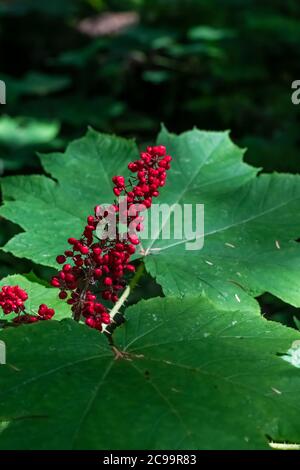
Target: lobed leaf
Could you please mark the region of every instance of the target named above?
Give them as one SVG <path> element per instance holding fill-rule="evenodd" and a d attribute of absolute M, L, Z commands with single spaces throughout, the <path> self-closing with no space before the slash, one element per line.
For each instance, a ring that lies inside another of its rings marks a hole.
<path fill-rule="evenodd" d="M 144 301 L 127 310 L 127 325 L 118 330 L 116 340 L 120 347 L 133 355 L 131 361 L 121 360 L 115 361 L 104 336 L 93 330 L 69 320 L 46 322 L 4 331 L 0 336 L 7 346 L 7 366 L 0 366 L 0 418 L 4 424 L 0 438 L 0 449 L 232 449 L 267 449 L 269 440 L 294 443 L 300 441 L 299 405 L 300 378 L 298 369 L 283 361 L 279 355 L 284 354 L 295 340 L 299 341 L 299 333 L 275 323 L 268 322 L 253 311 L 241 313 L 220 310 L 204 298 L 187 298 L 181 301 L 171 298 Z"/>
<path fill-rule="evenodd" d="M 218 303 L 222 309 L 245 310 L 258 307 L 253 298 L 267 291 L 296 307 L 300 307 L 300 244 L 295 242 L 300 235 L 300 176 L 283 174 L 257 175 L 258 170 L 242 162 L 243 151 L 232 143 L 227 132 L 206 132 L 195 129 L 177 136 L 163 128 L 157 141 L 164 144 L 174 159 L 167 185 L 162 189 L 158 202 L 164 204 L 205 204 L 205 229 L 203 250 L 187 251 L 184 243 L 195 241 L 199 235 L 184 236 L 182 240 L 163 240 L 161 230 L 143 242 L 146 268 L 161 285 L 166 295 L 182 296 L 202 293 Z M 56 267 L 55 256 L 66 248 L 66 241 L 69 236 L 80 236 L 87 216 L 97 203 L 111 203 L 113 199 L 111 177 L 116 174 L 126 174 L 128 162 L 137 158 L 137 148 L 133 142 L 102 134 L 90 130 L 85 137 L 70 144 L 66 152 L 40 156 L 43 165 L 49 176 L 22 176 L 3 178 L 2 185 L 5 202 L 0 212 L 2 216 L 20 225 L 24 231 L 13 238 L 5 245 L 4 250 L 20 257 L 26 257 L 40 264 Z M 174 222 L 171 216 L 166 222 L 170 222 L 172 237 Z"/>
<path fill-rule="evenodd" d="M 195 242 L 198 235 L 180 240 L 163 240 L 160 233 L 144 243 L 144 247 L 151 256 L 146 257 L 145 263 L 148 270 L 162 286 L 166 295 L 173 294 L 183 296 L 191 293 L 203 292 L 224 308 L 247 309 L 251 302 L 250 296 L 255 297 L 267 291 L 296 307 L 300 307 L 300 244 L 295 242 L 300 236 L 300 176 L 283 174 L 261 175 L 257 176 L 257 170 L 243 163 L 242 158 L 243 152 L 233 145 L 227 133 L 217 132 L 190 131 L 177 136 L 163 129 L 157 141 L 167 146 L 168 151 L 173 157 L 173 163 L 167 187 L 161 193 L 160 202 L 171 204 L 204 204 L 205 214 L 204 247 L 199 251 L 186 250 L 185 241 Z M 174 221 L 171 215 L 165 223 L 170 222 L 172 232 Z"/>

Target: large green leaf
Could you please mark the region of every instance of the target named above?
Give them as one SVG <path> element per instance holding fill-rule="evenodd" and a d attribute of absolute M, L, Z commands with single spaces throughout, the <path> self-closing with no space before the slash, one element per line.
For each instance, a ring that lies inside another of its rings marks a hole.
<path fill-rule="evenodd" d="M 3 332 L 0 337 L 7 345 L 7 366 L 0 366 L 0 418 L 5 425 L 0 436 L 0 448 L 5 449 L 255 449 L 268 448 L 268 440 L 300 442 L 299 402 L 300 376 L 298 370 L 280 358 L 300 336 L 298 332 L 265 320 L 252 311 L 242 314 L 218 310 L 204 298 L 191 298 L 180 301 L 172 298 L 144 301 L 128 310 L 128 323 L 117 331 L 116 340 L 120 347 L 134 355 L 131 361 L 113 359 L 104 336 L 70 320 L 26 326 Z"/>
<path fill-rule="evenodd" d="M 9 177 L 4 178 L 2 186 L 5 202 L 1 210 L 1 215 L 18 224 L 26 231 L 14 237 L 5 247 L 5 251 L 10 252 L 19 257 L 25 257 L 43 265 L 57 267 L 55 259 L 57 254 L 64 251 L 67 245 L 67 239 L 71 236 L 79 237 L 82 232 L 87 215 L 91 213 L 95 205 L 101 203 L 112 203 L 112 175 L 124 172 L 129 161 L 137 158 L 137 151 L 134 142 L 89 131 L 86 137 L 70 144 L 64 154 L 56 153 L 40 156 L 43 166 L 53 179 L 41 175 Z"/>
<path fill-rule="evenodd" d="M 153 239 L 142 242 L 146 252 L 146 267 L 162 286 L 165 293 L 183 296 L 189 293 L 203 293 L 219 303 L 222 308 L 246 310 L 254 302 L 253 297 L 268 291 L 295 306 L 300 306 L 300 245 L 293 241 L 300 236 L 299 200 L 300 196 L 300 176 L 278 174 L 257 176 L 258 170 L 242 162 L 243 152 L 231 142 L 227 132 L 203 132 L 195 130 L 176 136 L 163 129 L 157 141 L 165 144 L 174 159 L 167 186 L 162 189 L 159 202 L 171 204 L 205 203 L 205 226 L 204 249 L 197 251 L 186 251 L 184 240 L 162 240 L 159 232 Z M 5 202 L 1 210 L 1 215 L 19 224 L 25 231 L 8 242 L 4 250 L 44 265 L 55 266 L 55 255 L 64 250 L 68 236 L 80 236 L 87 215 L 96 203 L 112 202 L 111 176 L 124 173 L 128 162 L 136 158 L 137 149 L 133 142 L 89 131 L 86 137 L 71 144 L 64 154 L 59 153 L 41 156 L 43 166 L 53 179 L 43 176 L 10 177 L 4 179 L 2 184 Z"/>
<path fill-rule="evenodd" d="M 4 286 L 8 285 L 13 286 L 18 285 L 28 293 L 28 299 L 25 304 L 27 313 L 36 314 L 40 305 L 44 303 L 49 307 L 55 309 L 55 319 L 59 320 L 71 316 L 70 308 L 66 303 L 61 301 L 58 297 L 58 289 L 47 287 L 36 281 L 34 282 L 26 277 L 19 275 L 12 275 L 0 280 L 0 289 Z M 0 312 L 0 319 L 3 320 L 10 319 L 16 315 L 3 315 L 2 310 Z"/>
<path fill-rule="evenodd" d="M 240 310 L 249 303 L 248 295 L 257 296 L 268 291 L 295 306 L 300 307 L 300 245 L 293 241 L 300 237 L 300 177 L 296 175 L 277 174 L 257 176 L 254 168 L 247 166 L 240 161 L 242 152 L 232 144 L 227 133 L 202 132 L 195 130 L 176 136 L 163 129 L 158 138 L 159 142 L 164 144 L 174 159 L 167 186 L 161 195 L 160 202 L 171 204 L 196 204 L 202 202 L 205 206 L 205 225 L 204 248 L 199 251 L 189 251 L 185 249 L 185 240 L 162 240 L 160 232 L 151 240 L 145 242 L 144 247 L 152 256 L 146 256 L 146 267 L 162 286 L 166 294 L 175 293 L 181 295 L 192 292 L 203 291 L 210 297 L 227 305 L 239 304 Z M 195 241 L 196 236 L 190 240 Z"/>

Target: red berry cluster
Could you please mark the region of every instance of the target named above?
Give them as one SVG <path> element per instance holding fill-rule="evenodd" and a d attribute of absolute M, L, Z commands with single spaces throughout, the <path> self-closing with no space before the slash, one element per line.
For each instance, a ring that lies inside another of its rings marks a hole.
<path fill-rule="evenodd" d="M 40 305 L 37 315 L 32 315 L 25 312 L 25 303 L 28 298 L 28 294 L 22 289 L 18 286 L 3 286 L 0 292 L 0 305 L 5 315 L 13 313 L 18 315 L 13 319 L 14 324 L 29 323 L 33 323 L 40 320 L 49 320 L 54 316 L 55 312 L 53 309 L 49 308 L 44 304 Z"/>
<path fill-rule="evenodd" d="M 27 293 L 18 286 L 4 286 L 0 292 L 0 306 L 5 314 L 9 314 L 13 312 L 17 314 L 21 313 L 25 308 L 24 303 L 28 298 Z"/>
<path fill-rule="evenodd" d="M 52 318 L 55 314 L 55 313 L 54 309 L 50 308 L 46 305 L 45 304 L 41 304 L 39 307 L 38 312 L 39 319 L 48 320 L 52 319 Z"/>
<path fill-rule="evenodd" d="M 57 262 L 63 266 L 56 276 L 52 278 L 52 285 L 60 289 L 59 297 L 72 306 L 74 317 L 77 321 L 83 316 L 87 325 L 102 331 L 102 324 L 110 324 L 110 317 L 107 308 L 97 299 L 97 295 L 91 291 L 91 286 L 99 293 L 103 300 L 116 303 L 119 297 L 119 292 L 123 290 L 126 285 L 125 274 L 135 272 L 135 267 L 130 262 L 130 258 L 135 252 L 135 246 L 140 243 L 137 233 L 143 230 L 143 218 L 140 213 L 151 206 L 153 197 L 159 196 L 159 188 L 165 185 L 166 178 L 172 158 L 166 154 L 166 148 L 161 145 L 147 148 L 146 152 L 141 152 L 139 160 L 129 163 L 128 168 L 133 174 L 126 183 L 124 176 L 115 176 L 111 179 L 114 184 L 113 191 L 116 197 L 127 196 L 127 207 L 125 211 L 117 201 L 105 210 L 100 206 L 94 207 L 94 214 L 87 217 L 87 224 L 80 239 L 68 238 L 70 248 L 61 255 L 57 256 Z M 94 240 L 98 224 L 105 225 L 112 214 L 116 217 L 117 225 L 122 215 L 122 221 L 125 217 L 127 229 L 126 233 L 121 233 L 117 230 L 115 239 L 106 238 Z"/>

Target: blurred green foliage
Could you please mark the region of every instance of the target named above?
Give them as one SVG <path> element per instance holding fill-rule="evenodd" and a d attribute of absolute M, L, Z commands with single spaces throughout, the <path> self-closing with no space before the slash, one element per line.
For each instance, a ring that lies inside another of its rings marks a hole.
<path fill-rule="evenodd" d="M 297 79 L 300 59 L 300 6 L 297 0 L 278 1 L 235 0 L 64 0 L 45 2 L 35 0 L 3 0 L 0 9 L 0 34 L 1 78 L 7 83 L 7 105 L 1 108 L 1 129 L 7 122 L 6 114 L 16 121 L 15 125 L 11 122 L 11 137 L 0 134 L 1 158 L 6 153 L 6 171 L 39 167 L 32 148 L 45 148 L 45 138 L 34 139 L 31 146 L 28 137 L 26 157 L 16 155 L 14 142 L 17 130 L 23 132 L 19 117 L 32 134 L 47 131 L 58 125 L 60 130 L 49 142 L 50 147 L 63 147 L 68 140 L 83 133 L 88 124 L 104 131 L 136 136 L 141 140 L 151 140 L 162 121 L 173 131 L 181 131 L 195 125 L 205 129 L 232 129 L 233 138 L 241 145 L 248 147 L 247 160 L 269 171 L 298 171 L 298 140 L 299 108 L 291 103 L 291 82 Z M 83 19 L 97 17 L 107 12 L 119 12 L 135 11 L 138 15 L 136 23 L 126 28 L 112 28 L 112 32 L 95 32 L 90 26 L 90 32 L 78 27 Z"/>
<path fill-rule="evenodd" d="M 36 153 L 63 149 L 68 141 L 83 134 L 89 125 L 106 132 L 138 137 L 140 143 L 151 141 L 163 121 L 169 129 L 178 132 L 196 126 L 203 129 L 231 129 L 233 139 L 241 146 L 249 148 L 245 160 L 268 171 L 299 172 L 299 140 L 300 107 L 291 103 L 291 83 L 300 77 L 300 3 L 296 0 L 185 0 L 54 0 L 47 2 L 36 0 L 2 0 L 0 7 L 0 79 L 5 80 L 7 87 L 7 104 L 0 106 L 0 160 L 5 174 L 38 172 L 42 171 Z M 21 270 L 20 262 L 0 255 L 5 273 Z M 130 25 L 125 28 L 121 16 L 107 17 L 107 11 L 116 14 L 127 12 L 136 13 Z M 13 228 L 1 221 L 1 243 L 11 236 Z"/>

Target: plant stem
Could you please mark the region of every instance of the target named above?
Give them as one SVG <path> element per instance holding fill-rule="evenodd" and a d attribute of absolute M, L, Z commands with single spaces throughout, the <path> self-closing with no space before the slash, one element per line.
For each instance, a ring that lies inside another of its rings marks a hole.
<path fill-rule="evenodd" d="M 111 335 L 118 324 L 116 321 L 118 315 L 121 308 L 127 300 L 131 292 L 134 290 L 143 274 L 144 274 L 144 263 L 141 263 L 138 268 L 135 274 L 130 283 L 126 288 L 119 299 L 111 310 L 110 313 L 111 324 L 104 326 L 102 332 Z"/>
<path fill-rule="evenodd" d="M 298 444 L 282 443 L 270 442 L 269 445 L 272 449 L 279 450 L 300 450 L 300 445 Z"/>
<path fill-rule="evenodd" d="M 145 267 L 143 262 L 141 262 L 141 263 L 136 271 L 134 276 L 131 281 L 129 285 L 131 293 L 134 290 L 144 273 Z"/>

